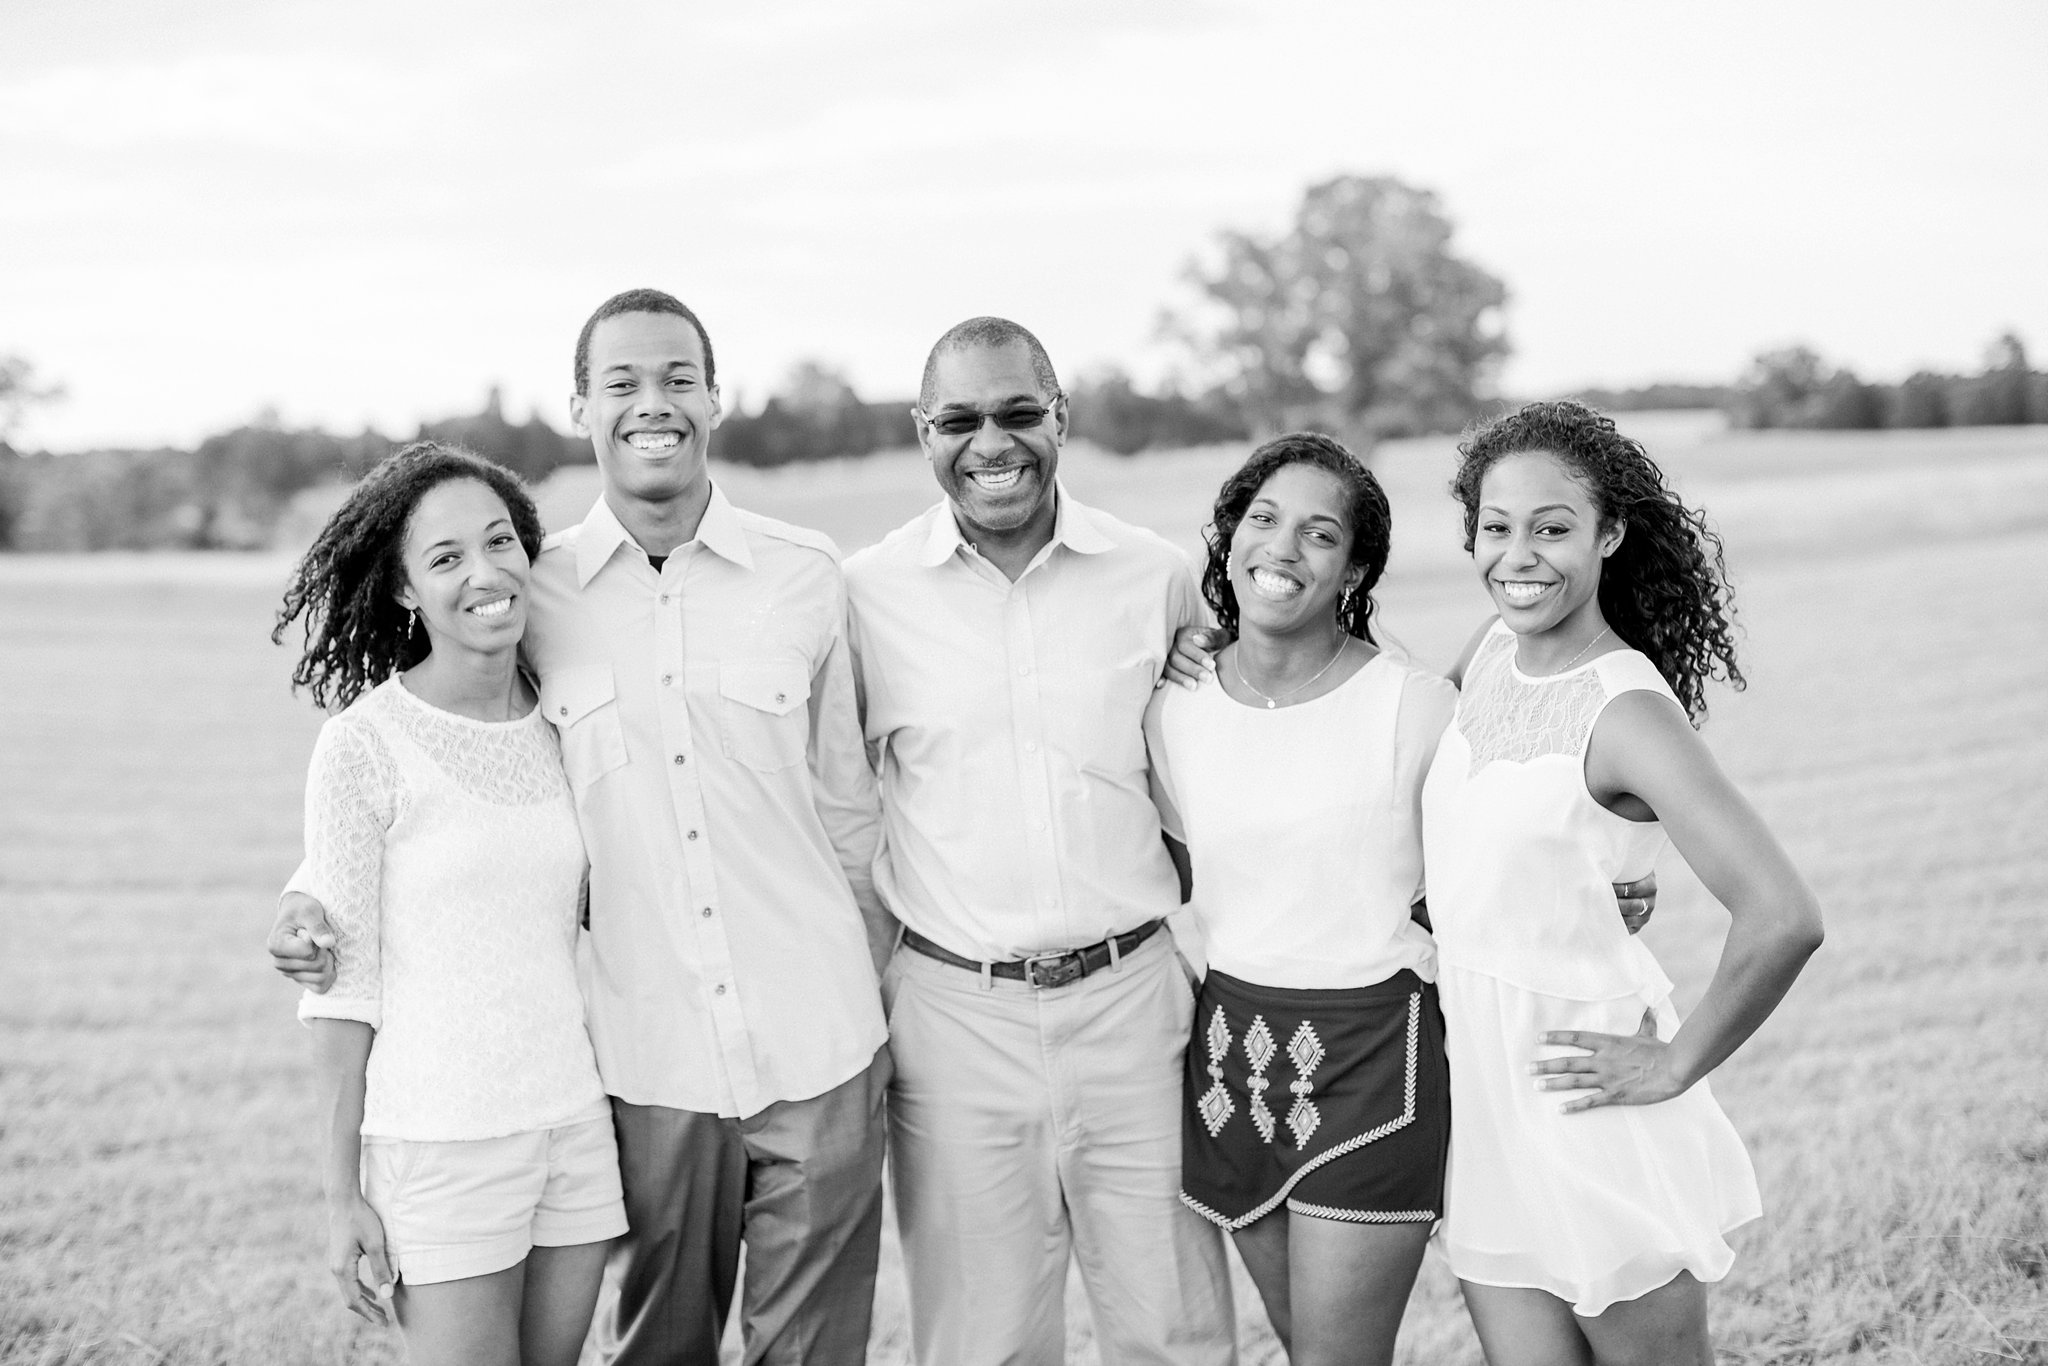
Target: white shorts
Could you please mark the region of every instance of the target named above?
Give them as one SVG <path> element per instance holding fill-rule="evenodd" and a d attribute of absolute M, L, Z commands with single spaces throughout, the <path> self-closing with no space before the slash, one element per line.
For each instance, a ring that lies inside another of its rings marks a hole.
<path fill-rule="evenodd" d="M 612 1118 L 606 1117 L 494 1139 L 437 1142 L 365 1137 L 361 1153 L 364 1197 L 381 1220 L 393 1269 L 402 1282 L 418 1286 L 496 1273 L 520 1263 L 534 1246 L 565 1246 L 608 1240 L 627 1231 Z"/>

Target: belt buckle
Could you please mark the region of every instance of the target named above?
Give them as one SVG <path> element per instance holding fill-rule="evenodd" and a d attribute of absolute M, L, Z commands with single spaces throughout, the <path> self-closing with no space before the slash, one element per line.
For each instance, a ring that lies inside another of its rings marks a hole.
<path fill-rule="evenodd" d="M 1039 989 L 1062 987 L 1087 975 L 1081 951 L 1071 950 L 1030 956 L 1025 959 L 1025 980 L 1031 986 Z"/>

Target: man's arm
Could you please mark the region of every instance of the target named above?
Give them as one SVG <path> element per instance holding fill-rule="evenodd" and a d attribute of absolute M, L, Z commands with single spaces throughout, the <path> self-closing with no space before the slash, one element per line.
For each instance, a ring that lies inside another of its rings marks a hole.
<path fill-rule="evenodd" d="M 863 731 L 842 581 L 837 624 L 828 649 L 811 680 L 809 753 L 815 805 L 862 915 L 877 976 L 884 970 L 896 944 L 899 925 L 883 904 L 874 885 L 873 867 L 879 846 L 881 826 L 878 786 Z"/>

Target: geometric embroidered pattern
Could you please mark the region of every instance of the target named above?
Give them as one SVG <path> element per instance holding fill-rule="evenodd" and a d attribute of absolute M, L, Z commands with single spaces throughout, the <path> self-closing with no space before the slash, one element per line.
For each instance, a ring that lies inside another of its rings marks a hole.
<path fill-rule="evenodd" d="M 1215 1137 L 1234 1112 L 1235 1105 L 1225 1084 L 1222 1063 L 1232 1041 L 1224 1010 L 1219 1004 L 1213 1013 L 1206 1038 L 1209 1060 L 1206 1069 L 1212 1079 L 1212 1085 L 1200 1098 L 1198 1108 L 1210 1136 Z"/>
<path fill-rule="evenodd" d="M 1267 1106 L 1264 1096 L 1271 1083 L 1264 1073 L 1277 1052 L 1274 1038 L 1262 1015 L 1255 1017 L 1244 1038 L 1244 1050 L 1252 1068 L 1246 1084 L 1249 1092 L 1248 1112 L 1264 1143 L 1272 1144 L 1275 1134 L 1275 1118 Z"/>
<path fill-rule="evenodd" d="M 1289 1200 L 1286 1205 L 1290 1212 L 1344 1222 L 1382 1224 L 1429 1222 L 1438 1217 L 1435 1211 L 1427 1210 L 1405 1211 L 1353 1211 Z"/>
<path fill-rule="evenodd" d="M 1302 1179 L 1324 1164 L 1388 1136 L 1415 1121 L 1418 1076 L 1421 996 L 1419 992 L 1410 995 L 1406 1035 L 1404 1110 L 1398 1116 L 1329 1149 L 1302 1164 L 1270 1198 L 1235 1219 L 1214 1210 L 1182 1191 L 1179 1198 L 1192 1210 L 1228 1232 L 1247 1227 L 1284 1202 Z M 1398 1223 L 1419 1222 L 1436 1217 L 1432 1211 L 1373 1212 L 1347 1211 L 1303 1204 L 1299 1211 L 1320 1217 L 1360 1223 Z M 1261 1016 L 1256 1018 L 1245 1038 L 1246 1053 L 1260 1072 L 1273 1059 L 1275 1043 Z M 1255 1073 L 1250 1084 L 1254 1088 L 1254 1122 L 1263 1109 L 1257 1097 L 1267 1082 Z M 1310 1036 L 1317 1050 L 1315 1066 L 1321 1063 L 1320 1043 Z M 1266 1120 L 1268 1143 L 1273 1120 L 1268 1112 Z M 1252 1042 L 1255 1032 L 1263 1037 L 1262 1047 Z"/>
<path fill-rule="evenodd" d="M 1286 1118 L 1297 1148 L 1305 1147 L 1320 1123 L 1320 1113 L 1310 1098 L 1313 1084 L 1310 1078 L 1325 1057 L 1325 1049 L 1308 1021 L 1303 1020 L 1289 1044 L 1288 1053 L 1296 1068 L 1297 1076 L 1288 1086 L 1296 1098 Z"/>

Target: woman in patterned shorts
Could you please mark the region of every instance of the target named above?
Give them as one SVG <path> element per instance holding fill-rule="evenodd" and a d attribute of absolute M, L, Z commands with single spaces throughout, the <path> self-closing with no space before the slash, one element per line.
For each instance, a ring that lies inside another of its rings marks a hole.
<path fill-rule="evenodd" d="M 1156 798 L 1191 892 L 1207 962 L 1187 1064 L 1182 1186 L 1186 1204 L 1232 1234 L 1293 1364 L 1386 1361 L 1432 1225 L 1441 1215 L 1449 1104 L 1431 936 L 1414 915 L 1422 890 L 1420 786 L 1456 698 L 1450 684 L 1376 647 L 1369 622 L 1391 538 L 1388 501 L 1372 475 L 1334 439 L 1300 432 L 1265 444 L 1224 485 L 1215 504 L 1203 590 L 1221 625 L 1237 637 L 1195 689 L 1162 688 L 1147 719 Z"/>

